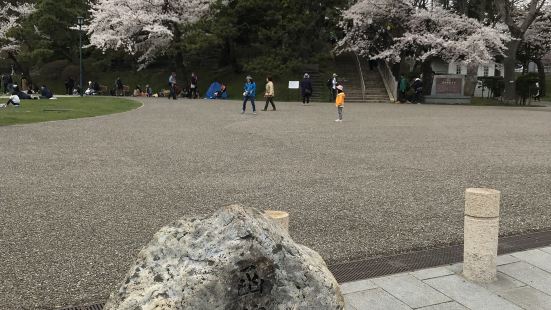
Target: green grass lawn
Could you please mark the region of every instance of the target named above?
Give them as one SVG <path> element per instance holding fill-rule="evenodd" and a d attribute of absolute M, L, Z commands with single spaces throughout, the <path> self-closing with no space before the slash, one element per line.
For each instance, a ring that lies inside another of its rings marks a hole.
<path fill-rule="evenodd" d="M 127 111 L 139 107 L 142 103 L 127 99 L 112 97 L 69 97 L 67 98 L 59 98 L 56 100 L 22 100 L 20 107 L 9 106 L 4 108 L 0 108 L 0 126 L 38 122 L 71 119 L 103 115 Z M 2 103 L 6 103 L 7 99 L 1 99 Z"/>

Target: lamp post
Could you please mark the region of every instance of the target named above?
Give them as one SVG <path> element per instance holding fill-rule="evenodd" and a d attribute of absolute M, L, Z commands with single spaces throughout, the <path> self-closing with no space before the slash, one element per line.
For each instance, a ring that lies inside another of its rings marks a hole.
<path fill-rule="evenodd" d="M 80 16 L 78 17 L 77 18 L 77 23 L 79 27 L 79 49 L 80 69 L 80 88 L 79 92 L 81 97 L 83 96 L 83 72 L 82 53 L 82 27 L 84 23 L 84 17 Z"/>

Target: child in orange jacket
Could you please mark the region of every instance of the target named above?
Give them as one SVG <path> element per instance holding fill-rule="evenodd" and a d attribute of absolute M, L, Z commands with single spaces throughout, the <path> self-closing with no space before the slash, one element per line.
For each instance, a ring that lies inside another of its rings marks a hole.
<path fill-rule="evenodd" d="M 342 85 L 338 85 L 337 88 L 336 104 L 338 115 L 338 119 L 334 120 L 337 122 L 342 122 L 343 110 L 345 99 L 346 96 L 343 90 L 343 86 Z"/>

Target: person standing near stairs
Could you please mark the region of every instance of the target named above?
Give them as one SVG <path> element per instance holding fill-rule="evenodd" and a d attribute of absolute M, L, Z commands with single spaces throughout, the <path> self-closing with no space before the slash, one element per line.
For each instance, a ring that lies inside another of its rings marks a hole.
<path fill-rule="evenodd" d="M 339 85 L 335 88 L 338 93 L 336 97 L 335 104 L 336 104 L 338 117 L 335 121 L 336 122 L 342 122 L 343 114 L 343 109 L 346 95 L 345 94 L 343 90 L 343 85 Z"/>
<path fill-rule="evenodd" d="M 332 77 L 327 81 L 327 85 L 330 91 L 330 96 L 331 94 L 330 101 L 331 102 L 332 102 L 336 100 L 337 92 L 337 87 L 339 84 L 337 78 L 338 76 L 335 72 Z"/>
<path fill-rule="evenodd" d="M 302 98 L 303 100 L 303 104 L 309 104 L 310 100 L 310 98 L 313 92 L 312 85 L 309 74 L 305 72 L 303 80 L 300 85 Z"/>

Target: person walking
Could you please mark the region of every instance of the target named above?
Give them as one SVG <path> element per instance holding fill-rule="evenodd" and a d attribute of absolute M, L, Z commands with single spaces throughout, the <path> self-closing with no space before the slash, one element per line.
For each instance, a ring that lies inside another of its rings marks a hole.
<path fill-rule="evenodd" d="M 191 93 L 191 97 L 192 99 L 196 99 L 199 97 L 198 90 L 198 78 L 196 74 L 192 72 L 191 76 L 190 89 Z"/>
<path fill-rule="evenodd" d="M 244 114 L 246 110 L 246 104 L 248 100 L 250 100 L 252 105 L 253 112 L 256 116 L 255 95 L 256 97 L 256 85 L 252 77 L 251 76 L 247 76 L 246 78 L 246 82 L 244 86 L 244 90 L 243 97 L 244 97 L 242 110 L 240 114 Z"/>
<path fill-rule="evenodd" d="M 303 80 L 300 85 L 301 91 L 302 100 L 303 104 L 309 104 L 310 102 L 310 96 L 311 98 L 313 92 L 312 83 L 310 79 L 309 73 L 305 73 L 303 77 Z"/>
<path fill-rule="evenodd" d="M 124 85 L 120 77 L 117 77 L 115 84 L 116 94 L 116 96 L 124 96 Z M 79 92 L 81 91 L 80 89 Z"/>
<path fill-rule="evenodd" d="M 408 82 L 404 75 L 402 74 L 400 77 L 398 88 L 399 88 L 399 98 L 398 98 L 400 102 L 404 102 L 406 99 L 406 93 L 409 87 Z"/>
<path fill-rule="evenodd" d="M 173 72 L 172 73 L 169 77 L 168 83 L 170 91 L 168 98 L 169 99 L 173 98 L 175 100 L 177 99 L 176 88 L 177 81 L 176 78 L 176 74 L 177 73 Z"/>
<path fill-rule="evenodd" d="M 263 111 L 267 111 L 268 105 L 270 102 L 274 112 L 276 109 L 273 99 L 275 95 L 273 80 L 271 76 L 268 76 L 266 80 L 267 82 L 266 86 L 265 87 L 265 94 L 266 102 Z"/>
<path fill-rule="evenodd" d="M 337 108 L 337 112 L 338 118 L 334 121 L 338 122 L 342 122 L 343 114 L 343 109 L 346 95 L 345 94 L 342 85 L 338 85 L 336 88 L 338 94 L 337 94 L 335 102 Z"/>

